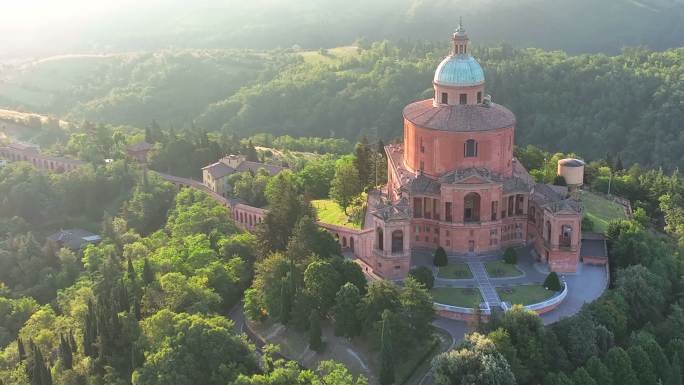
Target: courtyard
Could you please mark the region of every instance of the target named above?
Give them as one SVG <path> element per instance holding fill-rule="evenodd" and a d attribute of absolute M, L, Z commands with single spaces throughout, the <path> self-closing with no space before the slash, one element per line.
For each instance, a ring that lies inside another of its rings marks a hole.
<path fill-rule="evenodd" d="M 508 264 L 504 262 L 501 255 L 496 253 L 475 256 L 453 255 L 448 257 L 449 265 L 441 267 L 433 266 L 431 253 L 426 250 L 414 251 L 413 257 L 414 265 L 429 266 L 435 275 L 435 284 L 431 292 L 436 303 L 452 306 L 471 308 L 478 301 L 488 301 L 490 306 L 505 303 L 509 305 L 520 304 L 527 306 L 543 302 L 552 298 L 560 293 L 547 290 L 542 285 L 548 274 L 547 266 L 537 261 L 529 246 L 515 249 L 518 256 L 516 264 Z M 606 266 L 580 264 L 576 273 L 558 274 L 568 287 L 568 292 L 565 298 L 556 309 L 542 315 L 545 323 L 551 323 L 577 312 L 583 304 L 598 298 L 607 286 Z"/>

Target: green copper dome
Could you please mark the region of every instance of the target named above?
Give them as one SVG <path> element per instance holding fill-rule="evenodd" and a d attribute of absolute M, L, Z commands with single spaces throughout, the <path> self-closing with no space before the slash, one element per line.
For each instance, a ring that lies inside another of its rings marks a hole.
<path fill-rule="evenodd" d="M 485 82 L 483 69 L 471 55 L 460 55 L 452 55 L 445 58 L 439 65 L 436 70 L 434 78 L 434 82 L 441 85 L 450 86 L 471 86 L 481 84 Z"/>

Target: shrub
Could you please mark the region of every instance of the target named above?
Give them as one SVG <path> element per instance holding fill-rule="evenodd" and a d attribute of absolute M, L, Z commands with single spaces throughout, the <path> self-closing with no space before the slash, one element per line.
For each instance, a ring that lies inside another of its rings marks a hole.
<path fill-rule="evenodd" d="M 508 264 L 516 264 L 517 262 L 517 253 L 514 248 L 508 246 L 505 250 L 503 258 L 504 258 L 504 262 Z"/>
<path fill-rule="evenodd" d="M 553 181 L 553 185 L 560 186 L 567 186 L 567 183 L 565 179 L 562 175 L 558 175 L 556 176 L 555 176 Z"/>
<path fill-rule="evenodd" d="M 582 227 L 582 231 L 586 231 L 590 232 L 594 230 L 594 224 L 593 220 L 589 217 L 587 216 L 583 216 L 581 225 Z"/>
<path fill-rule="evenodd" d="M 551 272 L 546 278 L 543 284 L 544 287 L 549 290 L 555 291 L 559 291 L 562 289 L 560 280 L 556 272 Z"/>
<path fill-rule="evenodd" d="M 418 282 L 424 285 L 426 289 L 431 290 L 434 286 L 434 277 L 433 273 L 431 269 L 425 266 L 421 266 L 410 270 L 408 276 L 414 279 Z"/>
<path fill-rule="evenodd" d="M 444 249 L 440 246 L 435 251 L 433 259 L 433 264 L 436 266 L 441 267 L 446 266 L 448 265 L 448 261 L 446 253 Z"/>

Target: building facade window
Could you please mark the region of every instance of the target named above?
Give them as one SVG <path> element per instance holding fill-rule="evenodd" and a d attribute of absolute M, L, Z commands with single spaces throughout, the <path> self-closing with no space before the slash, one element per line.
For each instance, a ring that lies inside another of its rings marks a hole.
<path fill-rule="evenodd" d="M 524 204 L 525 200 L 523 195 L 517 193 L 516 198 L 516 208 L 515 206 L 516 215 L 524 215 Z"/>
<path fill-rule="evenodd" d="M 464 144 L 464 157 L 477 157 L 478 153 L 478 145 L 476 141 L 472 139 L 468 139 Z"/>
<path fill-rule="evenodd" d="M 413 198 L 413 213 L 414 218 L 422 218 L 423 213 L 422 215 L 423 210 L 422 209 L 423 203 L 421 198 Z"/>
<path fill-rule="evenodd" d="M 467 103 L 467 94 L 463 93 L 462 92 L 459 96 L 459 104 L 464 105 L 468 104 Z"/>
<path fill-rule="evenodd" d="M 464 222 L 480 222 L 480 195 L 474 192 L 472 192 L 467 194 L 464 198 Z"/>
<path fill-rule="evenodd" d="M 391 251 L 393 254 L 398 253 L 402 253 L 403 251 L 403 232 L 400 230 L 396 230 L 392 232 L 392 247 Z"/>
<path fill-rule="evenodd" d="M 452 202 L 445 202 L 445 221 L 448 222 L 452 222 Z"/>
<path fill-rule="evenodd" d="M 479 91 L 477 93 L 477 103 L 480 104 L 482 103 L 482 93 L 483 92 Z"/>
<path fill-rule="evenodd" d="M 563 225 L 561 229 L 561 233 L 559 239 L 559 245 L 565 247 L 570 247 L 571 245 L 572 233 L 572 227 L 569 225 Z"/>
<path fill-rule="evenodd" d="M 492 221 L 496 221 L 497 220 L 498 206 L 498 201 L 492 201 L 491 204 L 491 219 Z"/>
<path fill-rule="evenodd" d="M 441 97 L 441 103 L 444 104 L 448 104 L 448 93 L 444 92 L 442 92 Z"/>

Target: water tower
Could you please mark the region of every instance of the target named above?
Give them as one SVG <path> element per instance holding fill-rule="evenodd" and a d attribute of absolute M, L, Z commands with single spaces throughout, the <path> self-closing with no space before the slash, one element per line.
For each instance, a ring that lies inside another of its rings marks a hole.
<path fill-rule="evenodd" d="M 572 158 L 558 160 L 557 175 L 563 176 L 568 187 L 568 193 L 572 196 L 576 196 L 578 190 L 583 184 L 584 167 L 585 165 L 584 161 Z"/>

